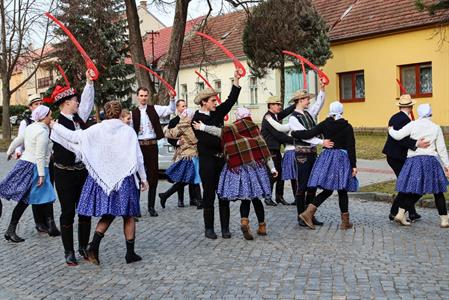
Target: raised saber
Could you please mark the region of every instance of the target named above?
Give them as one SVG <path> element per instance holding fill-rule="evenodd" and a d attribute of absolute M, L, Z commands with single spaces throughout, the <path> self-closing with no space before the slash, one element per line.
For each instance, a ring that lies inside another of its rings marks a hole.
<path fill-rule="evenodd" d="M 306 64 L 316 72 L 320 78 L 321 82 L 325 85 L 328 85 L 329 83 L 329 79 L 327 75 L 321 70 L 313 64 L 308 60 L 302 56 L 298 54 L 291 52 L 292 51 L 283 50 L 282 52 L 285 54 L 296 58 L 302 62 Z"/>

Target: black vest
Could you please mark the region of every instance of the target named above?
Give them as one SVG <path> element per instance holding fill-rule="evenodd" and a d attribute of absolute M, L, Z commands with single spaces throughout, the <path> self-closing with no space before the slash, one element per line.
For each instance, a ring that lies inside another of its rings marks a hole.
<path fill-rule="evenodd" d="M 298 119 L 299 122 L 303 125 L 306 130 L 309 130 L 316 126 L 316 123 L 312 116 L 306 111 L 304 111 L 304 115 L 296 111 L 294 111 L 291 115 Z M 295 145 L 300 146 L 311 146 L 311 144 L 299 139 L 295 139 Z"/>
<path fill-rule="evenodd" d="M 75 165 L 75 158 L 76 158 L 74 153 L 68 150 L 59 144 L 54 141 L 53 150 L 53 158 L 55 163 L 60 164 L 66 166 L 71 166 Z M 71 120 L 60 114 L 58 118 L 58 123 L 70 130 L 75 130 L 75 125 Z M 75 113 L 73 120 L 79 124 L 81 129 L 86 129 L 88 127 L 80 117 Z"/>

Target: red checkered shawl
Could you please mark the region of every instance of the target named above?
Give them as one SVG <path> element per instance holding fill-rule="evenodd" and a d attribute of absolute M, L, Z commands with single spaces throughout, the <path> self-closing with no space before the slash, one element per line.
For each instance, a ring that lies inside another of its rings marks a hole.
<path fill-rule="evenodd" d="M 249 117 L 238 120 L 232 124 L 224 127 L 222 131 L 222 139 L 224 154 L 226 155 L 228 168 L 234 170 L 239 166 L 251 163 L 264 164 L 271 156 L 270 152 L 265 141 L 261 135 L 258 126 Z"/>

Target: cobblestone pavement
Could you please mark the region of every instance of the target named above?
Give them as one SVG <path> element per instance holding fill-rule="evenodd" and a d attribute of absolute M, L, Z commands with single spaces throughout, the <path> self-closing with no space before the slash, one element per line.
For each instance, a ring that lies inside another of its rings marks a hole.
<path fill-rule="evenodd" d="M 337 200 L 331 197 L 320 209 L 318 215 L 326 224 L 314 231 L 297 226 L 294 206 L 267 207 L 266 212 L 268 236 L 249 241 L 244 240 L 240 231 L 238 203 L 231 204 L 231 223 L 232 239 L 207 240 L 203 235 L 202 211 L 192 207 L 176 208 L 176 197 L 171 197 L 164 211 L 158 206 L 159 217 L 154 218 L 144 215 L 138 223 L 136 250 L 144 258 L 142 262 L 128 265 L 124 261 L 125 248 L 121 219 L 115 221 L 102 242 L 100 252 L 101 266 L 95 266 L 83 261 L 78 267 L 68 267 L 64 265 L 61 241 L 36 232 L 33 226 L 31 209 L 27 210 L 20 224 L 18 233 L 27 240 L 19 245 L 0 240 L 0 299 L 93 299 L 175 299 L 213 298 L 230 299 L 269 298 L 294 299 L 447 299 L 449 295 L 449 276 L 448 230 L 440 229 L 436 210 L 420 209 L 424 219 L 409 228 L 401 227 L 386 220 L 389 204 L 368 202 L 350 198 L 350 210 L 355 229 L 340 232 Z M 4 213 L 0 221 L 0 234 L 5 231 L 14 203 L 4 202 Z M 252 227 L 255 232 L 257 222 L 252 209 L 250 217 Z M 160 185 L 160 191 L 169 186 L 164 180 Z M 217 215 L 216 222 L 217 234 L 219 225 Z M 285 194 L 292 200 L 288 189 Z M 59 213 L 59 203 L 54 206 Z"/>

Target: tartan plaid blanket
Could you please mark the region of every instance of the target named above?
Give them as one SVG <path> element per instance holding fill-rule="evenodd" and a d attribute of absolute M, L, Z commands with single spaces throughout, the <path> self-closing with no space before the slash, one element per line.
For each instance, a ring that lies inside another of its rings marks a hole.
<path fill-rule="evenodd" d="M 223 147 L 227 160 L 228 168 L 232 170 L 242 165 L 252 163 L 265 163 L 271 156 L 270 152 L 265 141 L 261 135 L 258 126 L 249 118 L 244 118 L 224 127 L 222 133 L 222 139 Z"/>

